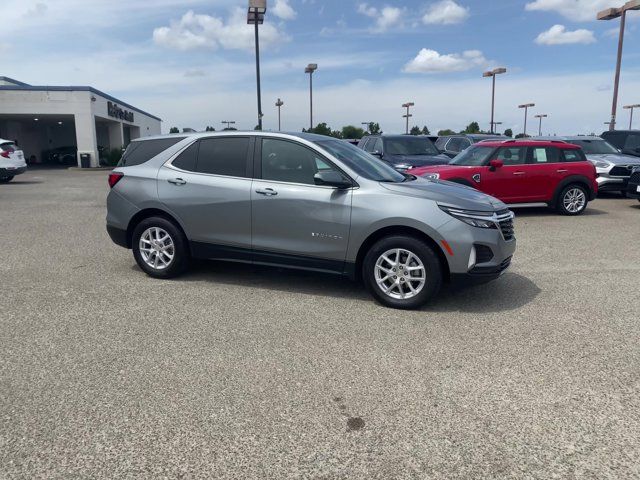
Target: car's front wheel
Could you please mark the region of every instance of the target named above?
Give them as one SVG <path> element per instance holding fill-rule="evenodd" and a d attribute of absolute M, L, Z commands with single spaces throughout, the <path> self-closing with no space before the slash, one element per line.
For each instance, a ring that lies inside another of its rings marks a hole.
<path fill-rule="evenodd" d="M 560 214 L 567 215 L 578 215 L 583 213 L 587 206 L 588 202 L 588 194 L 586 190 L 583 186 L 576 184 L 565 187 L 561 192 L 558 200 L 557 209 Z"/>
<path fill-rule="evenodd" d="M 0 183 L 7 183 L 11 181 L 14 177 L 15 176 L 6 176 L 4 177 L 0 177 Z"/>
<path fill-rule="evenodd" d="M 173 222 L 161 217 L 152 217 L 143 220 L 135 227 L 132 237 L 132 248 L 135 260 L 141 269 L 150 276 L 158 278 L 169 278 L 177 276 L 185 270 L 188 266 L 190 258 L 187 241 L 182 232 Z"/>
<path fill-rule="evenodd" d="M 442 268 L 437 255 L 429 245 L 420 239 L 409 236 L 399 235 L 384 238 L 375 243 L 367 253 L 363 262 L 363 279 L 367 287 L 374 297 L 384 305 L 392 308 L 409 309 L 418 308 L 433 298 L 439 290 L 442 284 Z"/>

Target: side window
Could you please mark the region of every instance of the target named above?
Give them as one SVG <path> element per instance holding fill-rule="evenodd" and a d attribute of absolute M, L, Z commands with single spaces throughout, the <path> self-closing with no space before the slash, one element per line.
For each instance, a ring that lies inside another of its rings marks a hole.
<path fill-rule="evenodd" d="M 249 142 L 249 138 L 245 137 L 222 137 L 220 138 L 209 138 L 200 140 L 196 169 L 197 172 L 211 174 L 240 177 L 247 177 L 247 157 Z"/>
<path fill-rule="evenodd" d="M 583 152 L 581 150 L 575 149 L 576 150 L 562 149 L 562 157 L 561 161 L 566 162 L 576 162 L 585 161 L 586 159 Z"/>
<path fill-rule="evenodd" d="M 535 164 L 539 164 L 558 163 L 560 159 L 559 158 L 559 150 L 554 147 L 535 147 L 531 149 L 531 163 Z"/>
<path fill-rule="evenodd" d="M 498 150 L 497 160 L 502 160 L 505 166 L 512 165 L 519 165 L 525 163 L 526 147 L 503 147 Z"/>
<path fill-rule="evenodd" d="M 458 153 L 461 151 L 461 139 L 456 137 L 457 138 L 452 138 L 447 145 L 447 150 L 450 151 Z"/>
<path fill-rule="evenodd" d="M 470 147 L 472 144 L 472 143 L 469 139 L 465 138 L 463 138 L 461 139 L 461 143 L 460 145 L 461 151 L 466 149 Z"/>
<path fill-rule="evenodd" d="M 376 140 L 376 141 L 373 146 L 373 152 L 383 152 L 383 143 L 382 138 L 378 137 Z"/>
<path fill-rule="evenodd" d="M 196 171 L 196 163 L 197 159 L 199 142 L 196 141 L 181 153 L 177 158 L 173 160 L 172 165 L 183 170 L 190 171 Z"/>
<path fill-rule="evenodd" d="M 130 143 L 118 164 L 118 167 L 133 166 L 142 164 L 153 158 L 165 150 L 186 138 L 184 137 L 169 137 L 150 140 L 141 140 Z"/>
<path fill-rule="evenodd" d="M 447 142 L 448 138 L 445 137 L 441 137 L 437 139 L 435 143 L 436 147 L 440 150 L 444 150 L 445 146 Z"/>
<path fill-rule="evenodd" d="M 631 133 L 627 137 L 624 146 L 624 150 L 635 152 L 637 152 L 640 147 L 640 135 Z"/>
<path fill-rule="evenodd" d="M 364 150 L 370 153 L 371 152 L 373 151 L 374 143 L 375 145 L 376 138 L 370 138 L 372 137 L 368 138 L 364 146 Z"/>
<path fill-rule="evenodd" d="M 314 175 L 319 171 L 335 170 L 326 160 L 312 150 L 302 145 L 293 142 L 276 139 L 264 138 L 262 144 L 261 162 L 262 166 L 262 179 L 267 180 L 315 185 Z"/>

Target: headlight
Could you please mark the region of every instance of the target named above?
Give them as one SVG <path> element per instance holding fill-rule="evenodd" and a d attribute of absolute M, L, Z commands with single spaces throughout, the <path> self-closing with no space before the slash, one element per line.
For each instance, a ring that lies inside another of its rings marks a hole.
<path fill-rule="evenodd" d="M 601 169 L 608 169 L 612 167 L 614 165 L 612 164 L 607 162 L 601 161 L 598 161 L 594 162 L 595 167 Z"/>
<path fill-rule="evenodd" d="M 495 222 L 495 216 L 494 212 L 488 212 L 474 211 L 461 209 L 439 205 L 439 208 L 448 214 L 461 221 L 469 225 L 480 228 L 493 229 L 497 229 L 497 226 Z"/>
<path fill-rule="evenodd" d="M 431 173 L 423 176 L 423 178 L 425 178 L 431 180 L 438 180 L 440 177 L 439 173 Z"/>

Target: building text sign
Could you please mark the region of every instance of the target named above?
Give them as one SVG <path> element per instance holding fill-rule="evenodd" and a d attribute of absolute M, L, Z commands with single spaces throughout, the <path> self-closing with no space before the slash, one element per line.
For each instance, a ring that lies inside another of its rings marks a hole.
<path fill-rule="evenodd" d="M 133 112 L 121 109 L 117 104 L 108 101 L 108 115 L 112 117 L 130 122 L 134 122 L 134 116 Z"/>

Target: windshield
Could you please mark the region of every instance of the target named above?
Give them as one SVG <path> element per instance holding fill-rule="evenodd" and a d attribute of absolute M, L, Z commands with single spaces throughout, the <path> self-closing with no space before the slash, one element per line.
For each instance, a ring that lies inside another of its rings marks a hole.
<path fill-rule="evenodd" d="M 348 167 L 359 175 L 370 180 L 386 182 L 402 182 L 406 180 L 405 176 L 371 155 L 347 142 L 339 140 L 323 140 L 314 142 L 340 160 Z"/>
<path fill-rule="evenodd" d="M 408 136 L 404 137 L 384 138 L 384 153 L 392 155 L 437 155 L 440 153 L 430 140 L 424 137 L 417 137 Z"/>
<path fill-rule="evenodd" d="M 602 154 L 615 154 L 619 153 L 617 149 L 610 144 L 604 140 L 586 140 L 572 140 L 568 143 L 571 143 L 580 146 L 583 150 L 586 155 L 591 154 L 595 155 Z"/>
<path fill-rule="evenodd" d="M 473 146 L 463 151 L 451 160 L 450 164 L 455 165 L 478 166 L 483 165 L 491 154 L 495 149 L 494 147 L 480 146 Z"/>

